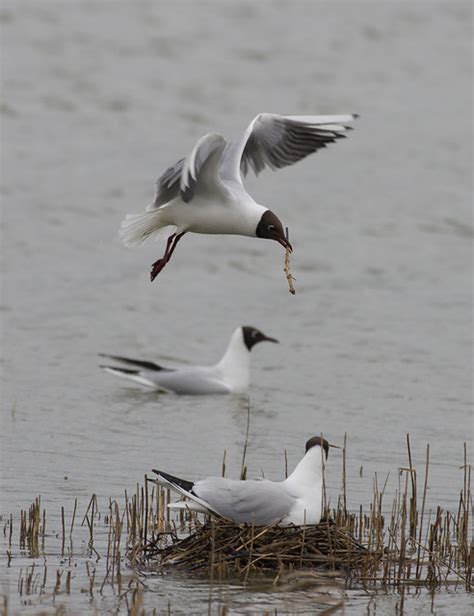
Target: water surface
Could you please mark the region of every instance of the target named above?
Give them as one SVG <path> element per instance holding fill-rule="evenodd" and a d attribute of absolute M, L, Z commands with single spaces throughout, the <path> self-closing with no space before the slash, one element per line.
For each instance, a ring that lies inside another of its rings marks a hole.
<path fill-rule="evenodd" d="M 251 476 L 281 477 L 285 448 L 291 467 L 300 459 L 305 439 L 321 432 L 338 444 L 348 435 L 348 501 L 353 510 L 371 500 L 373 474 L 388 478 L 387 507 L 398 484 L 397 469 L 407 464 L 405 437 L 410 432 L 415 465 L 423 464 L 426 444 L 431 446 L 429 505 L 455 509 L 462 484 L 462 443 L 472 437 L 472 270 L 471 7 L 469 3 L 281 2 L 190 2 L 5 2 L 0 15 L 3 34 L 2 153 L 3 157 L 2 290 L 3 379 L 1 427 L 2 491 L 0 514 L 17 514 L 40 493 L 52 527 L 58 527 L 61 504 L 70 513 L 76 496 L 83 510 L 93 492 L 106 507 L 108 497 L 119 498 L 155 466 L 192 479 L 219 472 L 225 449 L 229 476 L 238 475 L 246 427 L 247 401 L 236 396 L 184 398 L 141 391 L 99 371 L 97 353 L 109 352 L 153 359 L 210 363 L 220 357 L 235 326 L 251 324 L 282 341 L 278 347 L 260 344 L 252 353 L 251 428 L 247 462 Z M 297 295 L 287 294 L 281 246 L 240 237 L 187 236 L 154 285 L 148 281 L 149 264 L 161 254 L 163 241 L 137 250 L 123 249 L 116 232 L 124 213 L 140 211 L 152 198 L 154 178 L 184 154 L 203 133 L 216 130 L 229 137 L 238 134 L 260 110 L 296 114 L 356 112 L 362 114 L 349 138 L 293 167 L 246 182 L 254 197 L 274 210 L 290 228 Z M 209 590 L 205 582 L 168 578 L 149 582 L 156 592 L 146 594 L 146 607 L 165 611 L 170 601 L 175 613 L 207 613 Z M 232 586 L 220 590 L 236 614 L 275 608 L 281 613 L 312 613 L 311 597 L 296 593 L 286 597 L 248 592 Z M 22 611 L 16 593 L 19 569 L 30 562 L 15 549 L 10 569 L 1 550 L 3 588 L 14 614 Z M 369 604 L 365 593 L 350 593 L 345 612 L 392 614 L 399 598 L 386 595 Z M 434 613 L 468 613 L 465 596 L 439 593 L 434 600 Z M 328 465 L 328 491 L 334 501 L 340 488 L 341 455 L 333 452 Z M 80 614 L 91 608 L 87 596 L 73 592 L 66 605 Z M 406 601 L 409 613 L 427 613 L 431 600 Z M 112 610 L 114 604 L 97 602 L 97 610 Z"/>

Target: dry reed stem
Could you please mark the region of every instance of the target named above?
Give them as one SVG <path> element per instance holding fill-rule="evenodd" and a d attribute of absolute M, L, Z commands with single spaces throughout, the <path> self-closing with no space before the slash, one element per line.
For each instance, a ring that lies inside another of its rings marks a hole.
<path fill-rule="evenodd" d="M 246 431 L 244 444 L 241 464 L 240 479 L 245 481 L 247 470 L 245 463 L 247 450 L 248 446 L 250 429 L 250 399 L 248 395 L 247 404 L 247 408 Z"/>

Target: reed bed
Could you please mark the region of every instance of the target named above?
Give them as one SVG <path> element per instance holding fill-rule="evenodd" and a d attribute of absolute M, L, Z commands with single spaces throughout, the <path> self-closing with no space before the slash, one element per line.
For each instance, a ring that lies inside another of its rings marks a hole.
<path fill-rule="evenodd" d="M 472 590 L 472 570 L 474 562 L 473 511 L 471 488 L 471 467 L 468 463 L 466 445 L 463 451 L 462 478 L 457 507 L 452 512 L 439 507 L 427 509 L 427 497 L 430 469 L 430 448 L 426 448 L 425 463 L 419 471 L 413 464 L 410 441 L 407 435 L 407 465 L 398 469 L 398 486 L 390 503 L 386 505 L 386 481 L 380 484 L 377 475 L 373 481 L 373 496 L 368 509 L 350 510 L 347 503 L 346 449 L 344 441 L 341 492 L 334 508 L 328 504 L 327 493 L 323 491 L 324 516 L 320 524 L 303 527 L 293 527 L 237 525 L 221 519 L 213 519 L 185 510 L 169 514 L 170 493 L 145 478 L 143 485 L 137 484 L 133 493 L 125 492 L 123 500 L 109 499 L 106 505 L 93 494 L 82 514 L 77 499 L 67 512 L 63 506 L 53 522 L 48 522 L 39 496 L 18 517 L 11 515 L 3 519 L 3 534 L 8 566 L 21 555 L 42 560 L 19 569 L 18 592 L 21 597 L 68 595 L 78 570 L 74 568 L 76 555 L 73 540 L 79 544 L 87 576 L 82 575 L 81 590 L 93 598 L 109 589 L 130 607 L 139 605 L 147 584 L 141 573 L 170 571 L 207 577 L 211 581 L 237 578 L 248 585 L 259 579 L 277 590 L 298 589 L 317 584 L 320 594 L 332 593 L 331 605 L 341 601 L 342 588 L 363 588 L 369 591 L 392 588 L 402 593 L 409 587 L 433 590 L 443 588 Z M 58 555 L 60 567 L 46 564 L 46 553 Z M 243 455 L 241 475 L 247 474 Z M 225 473 L 225 457 L 221 471 Z M 52 553 L 52 541 L 56 546 Z"/>
<path fill-rule="evenodd" d="M 221 519 L 213 519 L 202 522 L 202 517 L 185 511 L 177 523 L 164 518 L 163 513 L 149 515 L 143 499 L 136 504 L 143 520 L 148 519 L 148 536 L 142 534 L 129 548 L 130 558 L 134 565 L 148 569 L 185 571 L 220 579 L 237 576 L 246 580 L 250 574 L 272 574 L 277 581 L 283 573 L 312 570 L 335 572 L 344 579 L 347 586 L 356 585 L 367 587 L 423 587 L 434 589 L 444 586 L 464 587 L 467 591 L 472 591 L 472 567 L 474 563 L 474 548 L 472 526 L 471 468 L 467 461 L 467 450 L 464 444 L 463 483 L 456 512 L 451 512 L 438 507 L 434 510 L 426 510 L 430 457 L 429 445 L 426 450 L 425 468 L 422 472 L 421 489 L 417 469 L 413 466 L 410 440 L 407 434 L 407 466 L 399 469 L 398 486 L 390 508 L 384 506 L 385 486 L 380 486 L 376 475 L 373 485 L 373 499 L 368 511 L 351 512 L 347 509 L 345 461 L 346 447 L 343 451 L 342 492 L 334 509 L 329 508 L 324 490 L 325 512 L 321 524 L 303 527 L 293 527 L 237 525 Z M 163 501 L 163 507 L 170 496 L 167 492 Z M 162 491 L 154 485 L 156 496 Z"/>
<path fill-rule="evenodd" d="M 37 557 L 40 553 L 40 548 L 44 541 L 46 529 L 46 511 L 41 512 L 41 498 L 38 496 L 27 511 L 21 511 L 20 518 L 20 537 L 19 535 L 20 548 L 27 551 L 31 557 Z M 11 543 L 11 530 L 10 532 L 10 545 Z"/>

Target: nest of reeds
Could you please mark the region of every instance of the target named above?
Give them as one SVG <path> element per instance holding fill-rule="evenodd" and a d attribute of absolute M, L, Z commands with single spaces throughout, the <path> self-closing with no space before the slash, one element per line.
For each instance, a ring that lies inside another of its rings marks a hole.
<path fill-rule="evenodd" d="M 322 568 L 349 571 L 363 562 L 367 554 L 367 549 L 357 542 L 349 530 L 336 524 L 331 520 L 327 519 L 318 524 L 304 527 L 283 527 L 277 526 L 257 527 L 246 525 L 239 525 L 222 520 L 212 520 L 199 527 L 184 539 L 173 533 L 161 534 L 157 536 L 144 547 L 140 560 L 144 564 L 156 564 L 159 568 L 172 567 L 178 570 L 205 573 L 222 577 L 235 574 L 261 573 L 306 568 Z"/>

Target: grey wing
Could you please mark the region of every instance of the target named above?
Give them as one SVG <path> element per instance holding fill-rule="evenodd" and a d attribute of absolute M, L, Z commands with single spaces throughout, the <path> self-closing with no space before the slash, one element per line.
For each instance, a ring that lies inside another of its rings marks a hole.
<path fill-rule="evenodd" d="M 208 374 L 207 369 L 191 368 L 178 369 L 167 372 L 144 373 L 144 376 L 156 384 L 159 388 L 181 394 L 197 394 L 230 393 L 229 387 L 220 379 L 218 375 Z"/>
<path fill-rule="evenodd" d="M 159 178 L 156 183 L 156 189 L 154 202 L 146 209 L 150 211 L 156 208 L 158 208 L 174 199 L 179 195 L 180 189 L 180 179 L 183 166 L 185 160 L 183 157 L 174 165 L 168 168 Z"/>
<path fill-rule="evenodd" d="M 258 525 L 270 524 L 277 521 L 288 514 L 295 502 L 295 498 L 286 490 L 283 482 L 273 482 L 266 480 L 255 480 L 239 481 L 215 477 L 196 482 L 193 490 L 196 495 L 208 504 L 210 509 L 224 517 L 240 523 L 254 523 Z"/>
<path fill-rule="evenodd" d="M 161 207 L 179 196 L 187 203 L 192 200 L 195 192 L 201 186 L 202 190 L 224 190 L 218 171 L 219 160 L 226 145 L 226 140 L 220 135 L 216 133 L 209 133 L 200 138 L 195 145 L 188 157 L 179 160 L 174 166 L 167 169 L 158 180 L 156 186 L 156 192 L 154 202 L 146 209 L 151 210 Z"/>
<path fill-rule="evenodd" d="M 320 116 L 282 116 L 274 114 L 263 113 L 254 118 L 238 142 L 231 144 L 227 149 L 221 169 L 221 175 L 229 179 L 240 180 L 240 172 L 245 176 L 251 166 L 256 175 L 267 166 L 274 170 L 293 164 L 310 154 L 341 138 L 346 137 L 345 133 L 352 127 L 346 126 L 357 116 L 353 114 Z"/>

